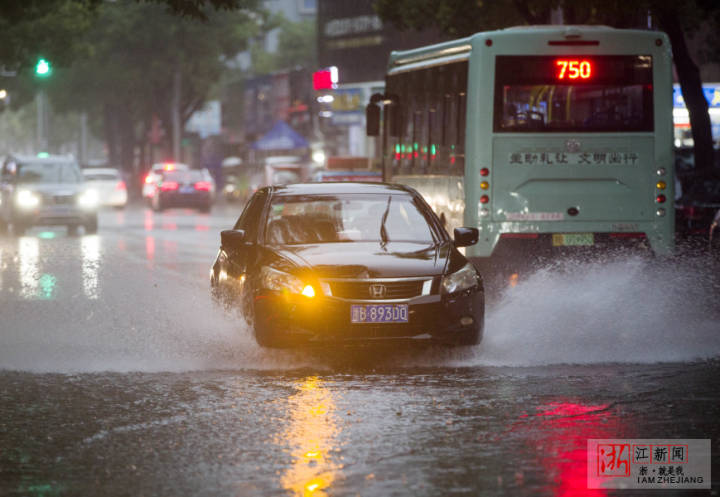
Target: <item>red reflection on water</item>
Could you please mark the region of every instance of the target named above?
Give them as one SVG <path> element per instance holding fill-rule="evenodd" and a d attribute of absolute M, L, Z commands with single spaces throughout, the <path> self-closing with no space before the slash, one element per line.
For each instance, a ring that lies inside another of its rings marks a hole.
<path fill-rule="evenodd" d="M 195 225 L 195 230 L 198 231 L 209 231 L 209 226 L 207 225 Z"/>
<path fill-rule="evenodd" d="M 147 231 L 152 231 L 154 226 L 153 225 L 153 218 L 152 214 L 149 210 L 145 210 L 144 215 L 144 229 Z"/>
<path fill-rule="evenodd" d="M 172 231 L 177 230 L 177 224 L 175 223 L 163 223 L 162 225 L 162 229 L 165 230 L 170 230 Z"/>
<path fill-rule="evenodd" d="M 121 239 L 117 241 L 117 248 L 122 251 L 126 251 L 127 248 L 125 240 Z"/>
<path fill-rule="evenodd" d="M 514 432 L 528 431 L 528 435 L 523 437 L 533 444 L 532 448 L 540 455 L 540 464 L 548 478 L 545 489 L 551 494 L 557 497 L 594 496 L 606 496 L 608 491 L 601 489 L 589 489 L 587 477 L 588 462 L 587 445 L 588 439 L 623 438 L 622 424 L 616 413 L 609 404 L 588 404 L 567 400 L 558 400 L 536 407 L 536 412 L 520 415 L 521 419 L 510 430 Z"/>
<path fill-rule="evenodd" d="M 146 256 L 148 260 L 152 260 L 154 259 L 155 251 L 155 238 L 151 236 L 146 236 L 145 241 Z"/>

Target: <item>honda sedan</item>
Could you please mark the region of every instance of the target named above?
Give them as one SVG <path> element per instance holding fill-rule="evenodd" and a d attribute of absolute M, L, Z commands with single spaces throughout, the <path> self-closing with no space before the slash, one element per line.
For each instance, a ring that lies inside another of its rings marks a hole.
<path fill-rule="evenodd" d="M 317 183 L 267 187 L 253 194 L 232 230 L 222 231 L 220 249 L 210 271 L 210 281 L 214 296 L 227 304 L 240 305 L 253 329 L 256 340 L 261 346 L 280 347 L 319 344 L 348 344 L 372 342 L 417 342 L 456 345 L 475 345 L 482 339 L 484 323 L 484 293 L 481 275 L 457 248 L 477 243 L 477 228 L 456 228 L 452 240 L 438 218 L 419 194 L 413 189 L 399 185 L 364 183 Z"/>

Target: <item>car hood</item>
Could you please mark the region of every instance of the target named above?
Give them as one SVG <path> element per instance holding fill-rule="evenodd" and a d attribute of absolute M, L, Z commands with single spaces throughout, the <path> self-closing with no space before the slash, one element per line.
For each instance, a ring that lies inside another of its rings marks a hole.
<path fill-rule="evenodd" d="M 17 190 L 25 189 L 34 192 L 47 195 L 55 195 L 59 196 L 66 195 L 73 195 L 83 191 L 86 187 L 86 185 L 82 183 L 35 183 L 21 184 L 23 183 L 17 185 Z"/>
<path fill-rule="evenodd" d="M 280 257 L 289 261 L 297 269 L 310 268 L 317 277 L 360 278 L 405 277 L 438 275 L 443 273 L 451 255 L 451 246 L 449 242 L 432 245 L 421 243 L 391 242 L 384 246 L 377 242 L 354 242 L 352 243 L 329 243 L 274 247 L 269 248 Z"/>

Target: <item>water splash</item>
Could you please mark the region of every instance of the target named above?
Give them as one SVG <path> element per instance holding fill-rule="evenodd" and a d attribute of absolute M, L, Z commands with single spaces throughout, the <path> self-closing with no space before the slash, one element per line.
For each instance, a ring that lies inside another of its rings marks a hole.
<path fill-rule="evenodd" d="M 506 291 L 487 316 L 485 340 L 470 364 L 529 366 L 562 363 L 633 362 L 689 361 L 720 356 L 720 322 L 718 318 L 718 277 L 709 271 L 708 260 L 701 257 L 664 261 L 630 258 L 587 261 L 572 260 L 550 265 L 534 272 Z"/>

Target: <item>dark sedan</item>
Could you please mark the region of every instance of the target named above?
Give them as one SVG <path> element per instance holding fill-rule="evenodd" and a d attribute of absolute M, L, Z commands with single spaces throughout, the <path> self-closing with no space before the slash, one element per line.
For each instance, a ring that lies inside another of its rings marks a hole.
<path fill-rule="evenodd" d="M 262 188 L 252 196 L 233 229 L 221 232 L 221 246 L 210 275 L 214 295 L 226 303 L 241 304 L 259 344 L 272 347 L 387 341 L 406 341 L 455 345 L 475 345 L 482 339 L 484 323 L 484 296 L 482 278 L 473 266 L 456 248 L 477 243 L 478 231 L 474 228 L 456 228 L 453 242 L 437 217 L 417 192 L 400 185 L 361 183 L 317 183 Z"/>
<path fill-rule="evenodd" d="M 201 171 L 197 170 L 182 171 L 178 170 L 162 172 L 152 195 L 151 204 L 153 210 L 160 211 L 170 208 L 195 208 L 203 212 L 209 212 L 212 206 L 213 198 L 213 185 Z"/>

